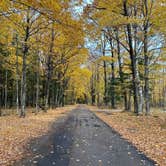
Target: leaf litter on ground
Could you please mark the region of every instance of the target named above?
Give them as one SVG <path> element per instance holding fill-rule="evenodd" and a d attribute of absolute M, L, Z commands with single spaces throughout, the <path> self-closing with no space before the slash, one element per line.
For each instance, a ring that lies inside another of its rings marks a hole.
<path fill-rule="evenodd" d="M 51 127 L 51 126 L 57 119 L 66 115 L 71 109 L 72 111 L 72 106 L 62 108 L 58 108 L 54 110 L 50 110 L 46 113 L 40 113 L 37 115 L 31 114 L 33 113 L 28 113 L 26 117 L 24 118 L 20 118 L 16 116 L 12 115 L 10 116 L 0 117 L 0 165 L 4 166 L 11 165 L 14 161 L 19 160 L 25 155 L 26 151 L 26 147 L 28 146 L 28 142 L 33 139 L 37 138 L 47 133 Z"/>

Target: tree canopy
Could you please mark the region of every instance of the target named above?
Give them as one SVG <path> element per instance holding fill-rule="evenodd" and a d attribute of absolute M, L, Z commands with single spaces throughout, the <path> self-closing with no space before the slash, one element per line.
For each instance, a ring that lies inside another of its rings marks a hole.
<path fill-rule="evenodd" d="M 66 104 L 73 104 L 78 102 L 85 103 L 90 103 L 100 105 L 109 105 L 114 108 L 124 105 L 124 110 L 130 110 L 134 109 L 135 113 L 139 114 L 145 111 L 148 115 L 150 111 L 150 107 L 159 106 L 165 108 L 166 93 L 165 72 L 165 37 L 166 33 L 165 29 L 166 5 L 165 1 L 161 0 L 133 0 L 121 0 L 117 1 L 111 0 L 100 0 L 86 1 L 80 0 L 76 1 L 70 0 L 5 0 L 1 0 L 0 5 L 0 22 L 1 26 L 0 33 L 0 56 L 1 60 L 0 67 L 0 107 L 6 109 L 12 107 L 16 107 L 20 116 L 24 117 L 26 112 L 25 110 L 26 106 L 36 107 L 36 114 L 41 107 L 45 111 L 51 107 L 62 106 Z"/>

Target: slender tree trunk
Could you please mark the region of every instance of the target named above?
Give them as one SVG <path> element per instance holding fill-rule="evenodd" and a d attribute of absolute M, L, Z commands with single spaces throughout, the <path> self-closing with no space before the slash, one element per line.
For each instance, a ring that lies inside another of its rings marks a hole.
<path fill-rule="evenodd" d="M 60 99 L 61 89 L 60 82 L 58 80 L 62 79 L 61 78 L 61 76 L 59 72 L 57 75 L 57 85 L 56 89 L 57 88 L 56 92 L 57 90 L 56 97 L 56 106 L 59 107 L 60 105 Z"/>
<path fill-rule="evenodd" d="M 139 40 L 138 42 L 137 38 L 138 28 L 136 24 L 134 26 L 133 24 L 133 29 L 134 33 L 133 37 L 134 43 L 134 47 L 133 45 L 134 49 L 134 54 L 136 57 L 136 77 L 138 81 L 137 84 L 138 82 L 138 98 L 139 96 L 138 102 L 139 100 L 138 107 L 138 112 L 140 115 L 143 111 L 143 105 L 144 101 L 143 96 L 143 90 L 141 86 L 140 85 L 140 79 L 139 74 L 138 63 L 137 52 Z M 134 15 L 136 18 L 138 10 L 137 7 L 136 2 L 134 5 Z"/>
<path fill-rule="evenodd" d="M 27 55 L 26 51 L 25 51 L 24 50 L 23 58 L 23 62 L 22 73 L 21 88 L 21 108 L 20 117 L 25 117 L 25 111 L 26 97 L 26 53 Z M 26 50 L 26 47 L 25 49 Z"/>
<path fill-rule="evenodd" d="M 46 86 L 46 90 L 45 105 L 45 112 L 46 112 L 48 108 L 48 104 L 50 95 L 50 86 L 52 71 L 52 59 L 53 49 L 55 36 L 54 27 L 54 21 L 52 24 L 51 33 L 51 37 L 50 48 L 48 57 L 47 62 L 47 77 Z"/>
<path fill-rule="evenodd" d="M 16 104 L 17 114 L 19 114 L 19 76 L 18 63 L 18 36 L 16 33 Z"/>
<path fill-rule="evenodd" d="M 5 109 L 7 109 L 7 104 L 8 100 L 7 102 L 8 98 L 8 71 L 6 69 L 5 74 Z"/>
<path fill-rule="evenodd" d="M 105 60 L 103 62 L 104 78 L 104 96 L 103 101 L 104 99 L 104 104 L 107 105 L 108 101 L 107 90 L 108 92 L 107 81 L 107 64 Z M 101 46 L 102 56 L 105 57 L 105 53 L 106 43 L 106 36 L 104 32 L 103 37 L 103 39 L 101 39 Z"/>
<path fill-rule="evenodd" d="M 163 92 L 163 110 L 166 111 L 166 87 L 164 85 Z M 165 82 L 165 81 L 164 80 L 164 82 Z"/>
<path fill-rule="evenodd" d="M 55 97 L 55 107 L 58 107 L 58 101 L 59 91 L 59 87 L 57 83 L 56 82 L 56 86 Z"/>
<path fill-rule="evenodd" d="M 1 86 L 0 86 L 0 116 L 2 116 L 2 108 L 1 110 L 2 104 L 2 94 L 3 94 Z M 2 79 L 2 74 L 0 69 L 0 85 L 1 85 Z M 1 63 L 0 66 L 1 68 Z"/>
<path fill-rule="evenodd" d="M 47 73 L 48 71 L 47 75 L 46 88 L 46 92 L 45 105 L 45 113 L 48 109 L 48 105 L 50 93 L 50 83 L 51 75 L 51 71 L 50 64 L 51 66 L 50 62 L 51 64 L 51 58 L 49 55 L 47 63 L 48 67 L 48 69 Z"/>
<path fill-rule="evenodd" d="M 25 117 L 26 113 L 25 111 L 26 101 L 26 68 L 27 66 L 26 61 L 29 47 L 28 49 L 28 42 L 27 44 L 29 37 L 29 32 L 30 28 L 29 25 L 30 23 L 29 8 L 27 14 L 27 18 L 26 22 L 27 24 L 25 34 L 24 44 L 23 53 L 23 57 L 22 72 L 21 87 L 21 108 L 20 117 Z"/>
<path fill-rule="evenodd" d="M 57 105 L 59 108 L 61 101 L 61 88 L 60 86 L 58 90 L 57 101 Z"/>
<path fill-rule="evenodd" d="M 132 93 L 130 89 L 128 96 L 128 100 L 127 109 L 129 111 L 131 111 L 131 94 L 132 96 L 131 92 Z"/>
<path fill-rule="evenodd" d="M 147 0 L 144 1 L 145 9 L 145 15 L 146 19 L 144 27 L 144 64 L 145 72 L 144 70 L 145 74 L 144 72 L 145 77 L 144 75 L 145 79 L 145 105 L 146 115 L 148 115 L 150 111 L 150 102 L 149 87 L 149 63 L 148 48 L 148 21 L 149 23 L 147 16 L 148 18 L 148 4 Z"/>
<path fill-rule="evenodd" d="M 98 63 L 97 66 L 97 76 L 96 81 L 97 79 L 97 83 L 99 86 L 100 80 L 99 67 Z M 99 87 L 97 90 L 97 104 L 99 107 L 100 103 L 100 96 Z"/>
<path fill-rule="evenodd" d="M 123 93 L 124 99 L 124 108 L 127 112 L 128 110 L 128 105 L 127 94 L 127 90 L 125 89 Z"/>
<path fill-rule="evenodd" d="M 123 93 L 124 103 L 124 109 L 127 110 L 128 110 L 128 107 L 127 104 L 128 106 L 127 101 L 128 103 L 127 98 L 127 91 L 125 87 L 124 86 L 124 80 L 122 66 L 122 60 L 120 48 L 119 37 L 119 32 L 117 28 L 116 31 L 116 35 L 117 47 L 118 61 L 119 69 L 119 73 L 120 79 L 122 86 L 123 90 L 122 88 Z"/>
<path fill-rule="evenodd" d="M 54 96 L 55 92 L 54 94 L 55 89 L 54 80 L 52 80 L 52 83 L 51 88 L 52 86 L 51 93 L 51 103 L 50 101 L 51 105 L 52 110 L 54 108 L 54 104 L 55 94 Z"/>
<path fill-rule="evenodd" d="M 62 99 L 62 107 L 64 107 L 65 103 L 65 97 L 64 90 L 63 88 Z"/>
<path fill-rule="evenodd" d="M 95 105 L 95 99 L 96 101 L 95 96 L 96 98 L 95 93 L 95 88 L 94 81 L 95 83 L 94 76 L 95 78 L 94 74 L 95 76 L 94 70 L 91 78 L 91 104 L 94 105 Z"/>
<path fill-rule="evenodd" d="M 111 53 L 112 57 L 111 68 L 112 69 L 111 72 L 111 106 L 114 110 L 115 106 L 115 73 L 114 58 L 114 44 L 112 39 L 110 38 Z"/>
<path fill-rule="evenodd" d="M 65 105 L 65 91 L 68 84 L 68 80 L 66 79 L 67 80 L 63 80 L 62 89 L 62 107 L 66 106 Z M 63 75 L 63 77 L 64 77 L 64 76 Z"/>
<path fill-rule="evenodd" d="M 59 96 L 59 106 L 62 106 L 62 102 L 63 94 L 63 89 L 62 85 L 60 85 Z"/>
<path fill-rule="evenodd" d="M 1 93 L 1 88 L 0 90 L 0 118 L 2 115 L 2 111 L 1 106 L 2 106 Z"/>
<path fill-rule="evenodd" d="M 107 104 L 107 99 L 108 101 L 107 96 L 107 70 L 106 61 L 103 62 L 104 72 L 104 102 L 106 106 Z"/>
<path fill-rule="evenodd" d="M 39 77 L 39 71 L 40 65 L 39 67 L 40 63 L 39 51 L 38 53 L 37 57 L 38 55 L 37 60 L 37 66 L 36 79 L 36 115 L 38 113 L 39 109 L 39 104 L 38 106 L 39 100 L 39 80 L 40 82 Z"/>

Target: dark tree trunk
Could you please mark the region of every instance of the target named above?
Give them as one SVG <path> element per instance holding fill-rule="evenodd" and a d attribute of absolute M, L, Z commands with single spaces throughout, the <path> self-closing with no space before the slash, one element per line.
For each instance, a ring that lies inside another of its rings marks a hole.
<path fill-rule="evenodd" d="M 150 102 L 149 87 L 149 63 L 148 48 L 148 25 L 149 27 L 148 23 L 149 25 L 148 16 L 148 4 L 147 0 L 144 1 L 145 11 L 145 17 L 146 17 L 144 25 L 144 64 L 145 72 L 144 70 L 145 74 L 144 72 L 145 82 L 145 105 L 146 115 L 148 115 L 150 111 Z"/>
<path fill-rule="evenodd" d="M 127 110 L 130 111 L 131 111 L 131 97 L 132 93 L 130 89 L 128 96 L 128 97 Z"/>
<path fill-rule="evenodd" d="M 2 101 L 1 92 L 1 88 L 0 91 L 0 118 L 2 115 L 2 108 L 1 110 L 2 105 Z"/>
<path fill-rule="evenodd" d="M 47 75 L 46 86 L 46 90 L 45 105 L 45 113 L 47 111 L 49 106 L 48 107 L 50 92 L 50 88 L 51 74 L 51 56 L 49 56 L 47 62 L 48 69 L 47 70 Z"/>
<path fill-rule="evenodd" d="M 127 101 L 128 103 L 127 98 L 127 91 L 124 85 L 124 81 L 122 64 L 122 59 L 120 50 L 119 35 L 119 31 L 117 27 L 116 32 L 117 49 L 118 58 L 119 72 L 120 79 L 122 86 L 122 92 L 123 90 L 122 94 L 123 92 L 124 104 L 124 109 L 127 110 L 128 110 L 127 104 L 128 106 Z"/>
<path fill-rule="evenodd" d="M 104 102 L 106 106 L 108 101 L 107 96 L 107 70 L 106 61 L 103 62 L 104 70 Z M 104 54 L 105 54 L 105 53 L 104 52 Z"/>
<path fill-rule="evenodd" d="M 107 91 L 108 93 L 107 79 L 107 64 L 105 60 L 103 62 L 104 78 L 104 96 L 103 101 L 104 99 L 104 104 L 107 105 L 108 101 L 108 96 L 106 95 L 108 95 Z M 102 46 L 101 45 L 102 56 L 105 57 L 106 42 L 106 35 L 107 34 L 103 33 L 103 39 L 101 39 L 101 44 Z"/>
<path fill-rule="evenodd" d="M 99 69 L 99 65 L 97 63 L 97 74 L 96 78 L 98 85 L 100 82 L 100 78 Z M 100 103 L 100 93 L 98 88 L 97 95 L 97 104 L 99 107 Z"/>
<path fill-rule="evenodd" d="M 53 49 L 55 36 L 54 27 L 54 22 L 52 23 L 51 34 L 51 38 L 50 47 L 49 54 L 47 60 L 47 75 L 46 86 L 46 90 L 45 94 L 46 92 L 45 99 L 45 112 L 47 111 L 49 102 L 50 94 L 50 86 L 52 74 L 53 66 L 52 68 L 52 63 Z"/>
<path fill-rule="evenodd" d="M 36 79 L 36 109 L 35 113 L 38 113 L 39 111 L 39 84 L 40 78 L 39 80 L 40 73 L 39 75 L 40 63 L 39 51 L 37 54 L 37 66 Z"/>
<path fill-rule="evenodd" d="M 56 86 L 55 97 L 55 107 L 58 107 L 58 100 L 59 92 L 59 88 L 58 83 L 54 83 L 56 84 L 55 88 Z"/>
<path fill-rule="evenodd" d="M 7 109 L 8 97 L 8 71 L 6 69 L 5 74 L 5 109 Z"/>
<path fill-rule="evenodd" d="M 17 114 L 19 114 L 19 76 L 18 63 L 18 36 L 16 33 L 16 104 Z"/>
<path fill-rule="evenodd" d="M 112 58 L 111 67 L 112 71 L 111 69 L 111 88 L 110 86 L 111 90 L 111 106 L 114 110 L 115 106 L 115 71 L 114 56 L 114 44 L 112 39 L 110 38 L 109 42 L 110 40 L 111 51 Z"/>
<path fill-rule="evenodd" d="M 95 105 L 96 97 L 95 92 L 95 88 L 94 81 L 95 83 L 94 76 L 95 78 L 94 74 L 95 76 L 94 72 L 94 70 L 92 75 L 91 82 L 91 101 L 92 105 Z"/>
<path fill-rule="evenodd" d="M 127 24 L 127 31 L 128 41 L 129 47 L 129 51 L 131 62 L 132 77 L 134 98 L 134 112 L 137 114 L 139 114 L 141 107 L 140 109 L 139 93 L 139 81 L 137 69 L 137 61 L 136 56 L 134 52 L 133 46 L 132 31 L 131 24 Z M 124 4 L 123 2 L 124 8 L 124 14 L 127 18 L 129 16 L 128 11 L 127 4 L 127 0 L 124 0 Z"/>

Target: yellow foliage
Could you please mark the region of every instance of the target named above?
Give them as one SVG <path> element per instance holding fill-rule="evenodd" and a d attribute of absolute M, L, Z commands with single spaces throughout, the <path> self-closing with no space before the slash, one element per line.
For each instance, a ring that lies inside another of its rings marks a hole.
<path fill-rule="evenodd" d="M 83 98 L 83 100 L 85 96 L 84 95 L 89 93 L 88 90 L 88 86 L 90 82 L 91 74 L 92 74 L 90 70 L 86 68 L 78 68 L 74 71 L 73 72 L 72 74 L 71 72 L 70 79 L 70 88 L 73 89 L 74 89 L 74 91 L 76 99 L 81 98 Z"/>

